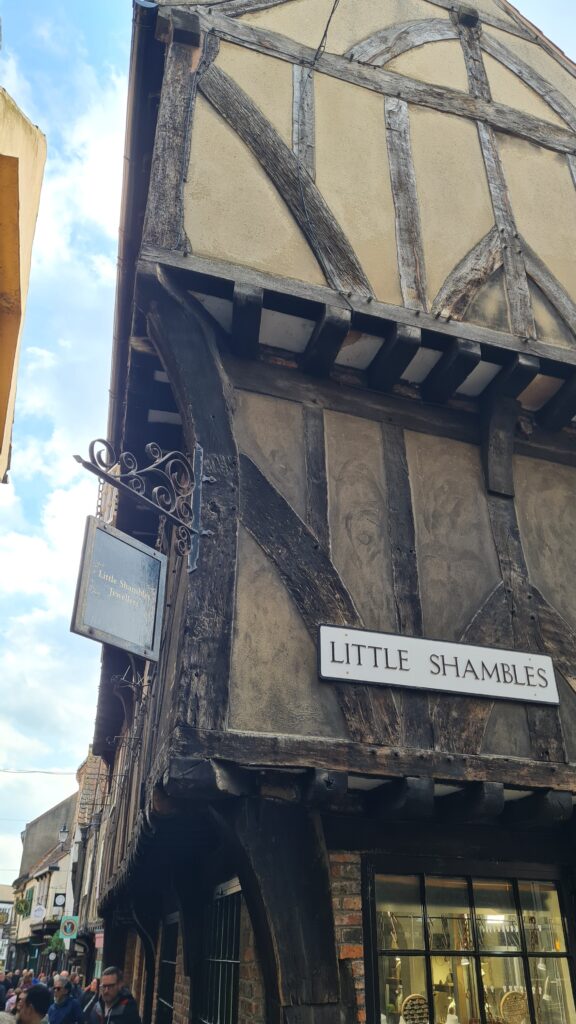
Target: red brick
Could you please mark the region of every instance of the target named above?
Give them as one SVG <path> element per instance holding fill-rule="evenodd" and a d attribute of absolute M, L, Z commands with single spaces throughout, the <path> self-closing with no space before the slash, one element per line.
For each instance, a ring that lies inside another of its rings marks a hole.
<path fill-rule="evenodd" d="M 342 908 L 346 910 L 362 910 L 362 901 L 360 896 L 346 896 L 342 898 Z"/>
<path fill-rule="evenodd" d="M 341 944 L 339 951 L 339 959 L 358 959 L 363 958 L 364 952 L 363 945 L 359 944 Z"/>
<path fill-rule="evenodd" d="M 353 926 L 362 926 L 362 914 L 358 912 L 339 912 L 334 915 L 335 925 Z"/>

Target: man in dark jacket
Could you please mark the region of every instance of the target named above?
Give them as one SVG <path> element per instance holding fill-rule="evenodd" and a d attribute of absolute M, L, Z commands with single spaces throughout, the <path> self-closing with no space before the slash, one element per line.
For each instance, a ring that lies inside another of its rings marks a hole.
<path fill-rule="evenodd" d="M 108 967 L 103 971 L 100 981 L 100 998 L 95 1008 L 96 1014 L 90 1014 L 93 1022 L 97 1013 L 101 1024 L 141 1024 L 140 1016 L 136 1002 L 128 989 L 122 985 L 122 973 L 117 967 Z"/>
<path fill-rule="evenodd" d="M 79 1002 L 72 997 L 72 986 L 70 980 L 56 974 L 54 981 L 53 989 L 54 995 L 54 1002 L 50 1007 L 48 1012 L 49 1024 L 83 1024 L 83 1015 Z"/>

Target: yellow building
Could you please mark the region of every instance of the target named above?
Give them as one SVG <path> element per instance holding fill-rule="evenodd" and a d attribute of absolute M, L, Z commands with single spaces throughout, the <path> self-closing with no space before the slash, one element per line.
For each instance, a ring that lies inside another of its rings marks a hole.
<path fill-rule="evenodd" d="M 46 140 L 41 131 L 27 119 L 4 89 L 0 88 L 0 482 L 5 482 L 9 466 L 19 348 L 23 325 L 30 272 L 32 246 L 38 210 L 46 152 Z"/>

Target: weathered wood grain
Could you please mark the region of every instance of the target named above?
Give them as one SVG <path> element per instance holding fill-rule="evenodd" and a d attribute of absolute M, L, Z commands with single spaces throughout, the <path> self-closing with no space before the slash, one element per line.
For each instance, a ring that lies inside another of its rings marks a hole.
<path fill-rule="evenodd" d="M 307 373 L 319 377 L 328 376 L 351 326 L 351 312 L 337 307 L 326 306 L 319 320 L 307 345 L 299 360 L 300 368 Z"/>
<path fill-rule="evenodd" d="M 205 285 L 205 278 L 209 277 L 216 294 L 224 294 L 227 285 L 238 280 L 257 285 L 275 293 L 276 302 L 285 299 L 294 310 L 294 303 L 302 303 L 303 315 L 309 310 L 309 301 L 353 309 L 353 327 L 366 331 L 366 324 L 371 324 L 370 333 L 384 333 L 386 323 L 391 321 L 450 337 L 466 338 L 481 344 L 487 357 L 492 351 L 496 361 L 500 361 L 502 351 L 527 354 L 546 360 L 549 372 L 563 375 L 562 366 L 576 366 L 576 350 L 534 339 L 525 339 L 516 335 L 466 322 L 454 322 L 429 314 L 382 302 L 353 293 L 348 297 L 329 287 L 312 285 L 286 278 L 267 274 L 221 260 L 214 260 L 170 250 L 147 246 L 141 250 L 140 264 L 145 271 L 147 265 L 159 263 L 167 268 L 188 271 L 198 291 Z"/>
<path fill-rule="evenodd" d="M 398 73 L 348 60 L 343 56 L 325 52 L 320 54 L 313 48 L 298 43 L 278 33 L 256 28 L 246 23 L 227 18 L 214 9 L 211 14 L 201 13 L 202 24 L 208 32 L 211 28 L 221 38 L 293 63 L 313 67 L 316 71 L 382 94 L 453 115 L 483 122 L 498 130 L 524 138 L 546 148 L 565 153 L 574 152 L 574 133 L 566 129 L 503 104 L 486 101 L 457 90 L 422 82 Z"/>
<path fill-rule="evenodd" d="M 477 343 L 455 338 L 450 344 L 440 359 L 431 370 L 420 386 L 421 395 L 426 401 L 439 402 L 446 402 L 464 382 L 481 360 L 481 349 Z"/>
<path fill-rule="evenodd" d="M 530 582 L 517 519 L 514 500 L 490 495 L 488 501 L 492 531 L 503 582 L 514 648 L 523 651 L 542 651 L 544 647 L 538 622 L 533 592 Z M 531 740 L 532 756 L 538 760 L 558 761 L 565 760 L 565 751 L 558 709 L 554 707 L 530 705 L 526 709 Z"/>
<path fill-rule="evenodd" d="M 240 455 L 241 486 L 241 522 L 273 563 L 297 608 L 309 633 L 316 642 L 319 623 L 361 626 L 361 620 L 352 600 L 339 575 L 312 532 L 248 457 Z M 382 689 L 373 695 L 368 687 L 341 685 L 336 687 L 340 704 L 351 736 L 369 742 L 386 742 L 393 736 L 397 738 L 399 730 L 398 712 L 390 691 Z"/>
<path fill-rule="evenodd" d="M 522 354 L 518 354 L 506 364 L 482 394 L 482 401 L 492 401 L 500 397 L 511 398 L 517 398 L 528 386 L 540 372 L 540 361 L 534 357 Z"/>
<path fill-rule="evenodd" d="M 391 323 L 386 326 L 383 343 L 367 369 L 367 379 L 370 387 L 380 391 L 390 390 L 400 379 L 421 346 L 422 333 L 420 329 Z"/>
<path fill-rule="evenodd" d="M 483 403 L 482 414 L 482 462 L 487 493 L 510 497 L 514 497 L 513 455 L 514 451 L 514 438 L 516 425 L 521 408 L 515 399 L 499 396 Z"/>
<path fill-rule="evenodd" d="M 540 289 L 564 321 L 575 336 L 574 343 L 576 348 L 576 304 L 547 266 L 522 237 L 521 242 L 525 255 L 527 273 Z"/>
<path fill-rule="evenodd" d="M 457 792 L 445 796 L 438 799 L 436 804 L 438 817 L 449 822 L 473 822 L 490 820 L 499 816 L 504 809 L 504 786 L 500 783 L 477 783 L 465 787 Z"/>
<path fill-rule="evenodd" d="M 530 65 L 519 57 L 499 40 L 489 34 L 483 34 L 480 39 L 480 45 L 483 51 L 487 53 L 516 75 L 539 95 L 566 123 L 572 130 L 576 132 L 576 107 L 557 89 L 541 75 Z"/>
<path fill-rule="evenodd" d="M 439 780 L 463 782 L 472 781 L 496 782 L 519 788 L 540 787 L 576 792 L 576 783 L 573 766 L 560 762 L 553 763 L 512 756 L 484 757 L 480 755 L 445 751 L 418 751 L 398 746 L 377 746 L 368 742 L 354 742 L 312 737 L 272 736 L 247 732 L 221 733 L 202 730 L 178 728 L 174 737 L 186 750 L 189 756 L 215 756 L 251 767 L 270 767 L 289 764 L 294 767 L 340 770 L 373 777 L 393 778 L 427 775 Z"/>
<path fill-rule="evenodd" d="M 148 330 L 172 383 L 175 398 L 182 417 L 185 443 L 190 452 L 197 441 L 204 448 L 204 473 L 215 481 L 203 490 L 202 528 L 211 532 L 202 539 L 197 568 L 185 592 L 185 623 L 181 632 L 176 671 L 177 689 L 174 703 L 182 719 L 194 725 L 216 728 L 224 728 L 227 713 L 234 602 L 238 512 L 238 457 L 232 429 L 227 385 L 219 357 L 214 324 L 199 304 L 188 300 L 166 274 L 160 270 L 159 280 L 147 279 L 146 292 L 148 303 Z"/>
<path fill-rule="evenodd" d="M 248 146 L 267 174 L 288 206 L 308 241 L 331 286 L 341 291 L 351 290 L 366 295 L 371 293 L 370 285 L 350 244 L 317 188 L 307 174 L 302 174 L 297 159 L 256 105 L 232 79 L 219 68 L 212 66 L 203 76 L 199 84 L 201 92 Z"/>
<path fill-rule="evenodd" d="M 422 820 L 430 819 L 434 814 L 434 781 L 430 778 L 409 776 L 399 780 L 389 781 L 369 794 L 367 802 L 370 813 L 383 821 L 398 820 Z"/>
<path fill-rule="evenodd" d="M 498 229 L 494 226 L 452 270 L 433 301 L 431 311 L 455 320 L 462 320 L 465 316 L 469 306 L 482 287 L 502 264 L 502 250 Z"/>
<path fill-rule="evenodd" d="M 393 597 L 396 616 L 395 631 L 402 635 L 422 637 L 422 617 L 413 508 L 403 428 L 389 424 L 382 424 L 384 471 L 386 490 L 388 534 L 391 556 Z M 413 691 L 400 696 L 401 709 L 402 743 L 407 747 L 430 748 L 432 744 L 432 732 L 427 695 Z"/>
<path fill-rule="evenodd" d="M 385 100 L 385 114 L 386 134 L 395 218 L 397 253 L 401 290 L 404 303 L 408 308 L 427 310 L 426 271 L 419 208 L 419 201 L 411 142 L 408 103 L 388 96 Z"/>
<path fill-rule="evenodd" d="M 259 352 L 259 341 L 263 299 L 263 289 L 256 286 L 247 285 L 242 282 L 237 282 L 234 287 L 232 328 L 230 342 L 235 353 L 243 357 L 252 359 L 257 357 Z"/>
<path fill-rule="evenodd" d="M 292 149 L 301 167 L 315 180 L 315 113 L 314 90 L 314 73 L 312 68 L 293 64 L 293 102 L 292 125 Z"/>
<path fill-rule="evenodd" d="M 501 30 L 528 40 L 533 40 L 534 36 L 530 32 L 525 26 L 518 22 L 515 24 L 508 20 L 499 18 L 485 11 L 478 11 L 479 19 L 481 23 Z M 431 4 L 457 13 L 461 8 L 474 5 L 461 5 L 450 0 L 427 0 Z M 499 4 L 506 13 L 511 13 L 507 8 Z"/>
<path fill-rule="evenodd" d="M 163 78 L 143 233 L 143 243 L 180 250 L 187 247 L 184 228 L 183 189 L 189 161 L 192 119 L 198 81 L 218 52 L 218 43 L 213 35 L 206 38 L 203 52 L 195 73 L 191 73 L 193 46 L 174 40 L 168 47 Z M 186 15 L 182 18 L 195 32 L 198 20 L 196 15 Z"/>
<path fill-rule="evenodd" d="M 428 43 L 457 38 L 457 31 L 452 21 L 440 18 L 405 22 L 387 27 L 371 35 L 348 49 L 344 54 L 348 59 L 377 66 L 383 66 L 389 61 L 414 48 Z"/>
<path fill-rule="evenodd" d="M 324 1017 L 315 1017 L 314 1008 L 334 1006 L 334 1020 L 327 1018 L 325 1023 L 336 1024 L 339 999 L 339 977 L 331 897 L 328 857 L 320 827 L 313 815 L 300 805 L 270 800 L 253 801 L 244 799 L 219 808 L 214 813 L 224 838 L 236 852 L 242 887 L 254 926 L 258 944 L 265 952 L 265 974 L 272 974 L 276 981 L 274 988 L 280 1006 L 294 1009 L 294 1024 L 299 1020 L 298 1012 L 310 1011 L 303 1019 L 320 1024 Z M 276 1019 L 272 1010 L 271 1019 Z"/>
<path fill-rule="evenodd" d="M 544 429 L 550 431 L 557 431 L 569 425 L 576 416 L 576 373 L 569 377 L 560 389 L 537 413 L 537 420 Z"/>
<path fill-rule="evenodd" d="M 506 182 L 494 131 L 490 126 L 479 122 L 478 131 L 496 223 L 500 238 L 505 276 L 506 292 L 512 330 L 516 334 L 536 338 L 536 330 L 525 264 L 507 188 Z M 478 98 L 489 103 L 492 98 L 485 68 L 477 29 L 459 26 L 459 32 L 471 93 Z"/>
<path fill-rule="evenodd" d="M 322 549 L 330 558 L 330 541 L 328 519 L 328 498 L 324 422 L 324 415 L 322 409 L 306 404 L 303 408 L 306 476 L 306 522 L 316 537 Z"/>

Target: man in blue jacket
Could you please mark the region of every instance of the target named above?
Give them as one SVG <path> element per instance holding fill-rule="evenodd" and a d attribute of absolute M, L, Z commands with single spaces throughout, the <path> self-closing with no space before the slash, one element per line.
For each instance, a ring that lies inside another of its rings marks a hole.
<path fill-rule="evenodd" d="M 72 984 L 68 979 L 56 974 L 54 981 L 54 1002 L 49 1008 L 48 1014 L 49 1024 L 83 1024 L 83 1015 L 79 1002 L 72 997 Z"/>

